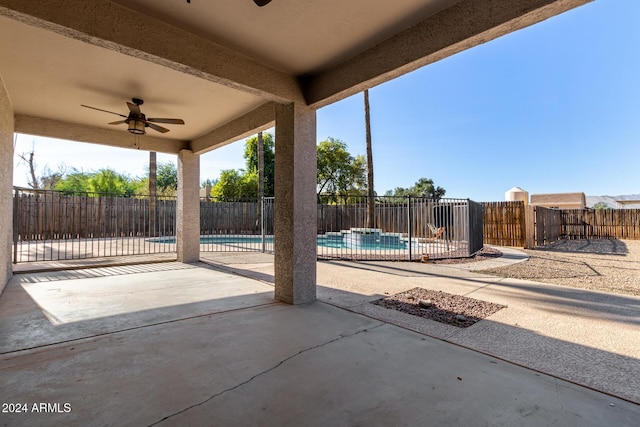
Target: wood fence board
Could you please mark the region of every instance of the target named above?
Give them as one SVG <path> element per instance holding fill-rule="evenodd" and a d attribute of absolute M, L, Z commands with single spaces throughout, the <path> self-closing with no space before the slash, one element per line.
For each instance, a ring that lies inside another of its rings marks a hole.
<path fill-rule="evenodd" d="M 489 245 L 523 247 L 525 244 L 525 207 L 523 202 L 482 202 L 483 212 L 483 229 L 484 243 Z"/>
<path fill-rule="evenodd" d="M 16 231 L 18 240 L 65 239 L 161 235 L 175 235 L 176 203 L 173 199 L 157 199 L 156 220 L 151 222 L 149 200 L 144 198 L 69 196 L 57 193 L 40 193 L 20 192 L 14 201 L 16 208 L 14 215 L 19 226 Z M 531 247 L 533 243 L 532 230 L 537 229 L 535 244 L 546 244 L 559 238 L 578 239 L 615 238 L 624 239 L 640 239 L 640 209 L 614 210 L 565 210 L 537 209 L 534 221 L 531 207 L 526 207 L 523 202 L 484 202 L 482 208 L 484 244 L 504 246 Z M 217 202 L 201 201 L 201 234 L 256 234 L 260 228 L 260 204 L 256 202 Z M 354 204 L 318 204 L 318 233 L 337 232 L 356 227 L 366 227 L 366 203 Z M 385 232 L 406 234 L 409 217 L 407 203 L 377 203 L 375 213 L 376 227 Z M 428 225 L 434 225 L 438 220 L 433 204 L 422 202 L 411 206 L 412 237 L 424 238 L 432 236 Z M 273 204 L 270 204 L 264 218 L 273 218 Z M 455 216 L 456 204 L 452 202 L 450 215 Z M 273 229 L 267 229 L 266 234 L 273 234 Z M 159 227 L 152 231 L 154 222 Z M 264 221 L 269 228 L 271 221 Z"/>

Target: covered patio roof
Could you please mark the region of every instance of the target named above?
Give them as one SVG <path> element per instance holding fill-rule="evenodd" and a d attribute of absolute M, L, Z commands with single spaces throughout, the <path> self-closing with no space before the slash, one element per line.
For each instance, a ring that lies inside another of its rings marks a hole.
<path fill-rule="evenodd" d="M 252 0 L 178 0 L 159 2 L 151 0 L 48 0 L 0 0 L 0 195 L 0 260 L 0 284 L 2 288 L 11 276 L 12 208 L 11 200 L 13 141 L 14 132 L 135 149 L 178 154 L 178 188 L 176 224 L 177 259 L 185 263 L 199 260 L 199 155 L 276 125 L 275 186 L 275 298 L 295 305 L 316 300 L 316 211 L 315 207 L 316 161 L 316 109 L 453 54 L 533 24 L 580 5 L 590 0 L 401 0 L 390 2 L 347 1 L 275 0 L 260 8 Z M 122 118 L 137 126 L 142 116 L 130 116 L 125 101 L 143 99 L 142 111 L 149 117 L 184 119 L 185 125 L 165 124 L 170 131 L 162 134 L 149 128 L 146 135 L 128 133 Z"/>
<path fill-rule="evenodd" d="M 540 21 L 589 1 L 585 0 L 399 0 L 391 2 L 274 0 L 262 8 L 250 0 L 212 1 L 95 0 L 90 2 L 79 0 L 0 0 L 0 72 L 13 106 L 16 132 L 71 140 L 170 153 L 188 148 L 198 155 L 275 125 L 274 103 L 295 102 L 318 108 L 453 54 Z M 165 134 L 150 131 L 142 138 L 126 133 L 126 126 L 108 126 L 117 116 L 80 107 L 84 104 L 124 114 L 128 113 L 125 102 L 134 97 L 144 99 L 143 111 L 150 117 L 178 117 L 185 120 L 185 126 L 167 126 L 171 131 Z"/>

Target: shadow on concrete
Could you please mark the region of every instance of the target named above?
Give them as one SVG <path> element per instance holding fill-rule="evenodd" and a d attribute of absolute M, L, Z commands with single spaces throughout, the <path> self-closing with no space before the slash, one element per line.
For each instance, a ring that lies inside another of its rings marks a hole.
<path fill-rule="evenodd" d="M 536 331 L 494 321 L 490 318 L 482 320 L 462 332 L 457 328 L 449 329 L 434 325 L 435 321 L 420 318 L 380 307 L 370 308 L 372 301 L 389 296 L 382 293 L 360 294 L 337 288 L 318 285 L 319 299 L 333 305 L 489 354 L 572 381 L 640 403 L 640 363 L 639 359 L 540 334 Z M 622 326 L 640 326 L 640 299 L 621 295 L 596 292 L 580 289 L 513 279 L 494 278 L 480 274 L 453 270 L 449 272 L 418 271 L 428 266 L 418 264 L 361 262 L 323 261 L 322 263 L 345 269 L 345 274 L 359 270 L 375 272 L 404 278 L 434 278 L 469 283 L 471 292 L 479 292 L 472 297 L 502 304 L 505 299 L 517 299 L 525 306 L 537 306 L 541 316 L 560 314 L 571 316 L 572 321 L 578 322 L 582 319 L 605 320 L 609 323 L 618 323 Z M 237 265 L 221 267 L 228 271 L 273 282 L 273 275 L 252 271 Z M 486 298 L 484 290 L 491 288 L 492 299 Z M 407 285 L 407 290 L 417 284 L 413 282 Z M 318 282 L 322 282 L 322 277 L 318 277 Z"/>
<path fill-rule="evenodd" d="M 105 298 L 111 289 L 100 290 L 100 284 L 107 280 L 131 281 L 136 274 L 147 273 L 165 275 L 169 272 L 184 270 L 184 268 L 173 268 L 165 263 L 136 266 L 130 266 L 123 270 L 119 267 L 81 271 L 65 272 L 39 273 L 28 276 L 14 277 L 7 286 L 0 299 L 0 355 L 8 353 L 131 330 L 252 307 L 274 304 L 272 288 L 264 284 L 247 286 L 247 292 L 229 296 L 227 290 L 218 291 L 216 284 L 217 276 L 211 276 L 209 285 L 196 287 L 195 291 L 210 294 L 208 298 L 186 303 L 175 303 L 170 299 L 175 297 L 175 288 L 167 295 L 167 289 L 142 289 L 143 296 L 151 293 L 157 307 L 149 308 L 143 304 L 138 307 L 130 301 L 139 289 L 131 289 L 130 293 L 121 294 L 115 299 Z M 42 294 L 64 292 L 66 286 L 77 283 L 75 279 L 95 279 L 94 286 L 87 286 L 83 301 L 91 301 L 91 307 L 83 306 L 77 294 L 83 291 L 74 290 L 75 294 L 69 298 L 68 308 L 57 305 L 55 311 L 48 308 L 47 301 L 35 299 L 24 287 L 36 284 L 51 284 L 54 288 L 42 290 Z M 192 271 L 217 271 L 203 264 L 183 265 Z M 103 304 L 104 299 L 111 302 L 116 314 L 108 315 L 110 307 Z M 60 310 L 67 311 L 71 317 L 60 316 Z M 153 276 L 146 275 L 149 283 L 153 282 Z M 56 274 L 48 280 L 47 275 Z M 236 280 L 233 287 L 240 286 Z M 77 276 L 83 273 L 92 276 Z M 88 314 L 78 315 L 80 311 Z"/>
<path fill-rule="evenodd" d="M 640 299 L 617 294 L 612 294 L 554 285 L 543 285 L 516 279 L 503 279 L 491 285 L 498 291 L 506 296 L 513 296 L 521 300 L 525 303 L 544 303 L 558 308 L 557 312 L 570 314 L 576 317 L 587 317 L 595 319 L 606 318 L 607 320 L 640 326 Z M 527 292 L 528 296 L 521 293 L 515 294 L 518 290 Z"/>
<path fill-rule="evenodd" d="M 71 402 L 74 410 L 66 414 L 12 414 L 4 421 L 13 425 L 48 425 L 52 419 L 59 425 L 113 424 L 152 425 L 415 425 L 547 425 L 632 425 L 640 414 L 640 364 L 636 359 L 546 336 L 534 331 L 486 319 L 464 329 L 436 340 L 428 337 L 433 320 L 389 318 L 390 310 L 368 304 L 373 296 L 322 287 L 318 290 L 326 300 L 302 306 L 279 304 L 244 304 L 263 283 L 242 280 L 247 292 L 196 303 L 136 312 L 52 327 L 22 287 L 14 282 L 0 300 L 0 327 L 4 328 L 3 346 L 29 328 L 32 340 L 12 347 L 31 346 L 32 350 L 0 354 L 0 369 L 3 373 L 0 393 L 16 401 Z M 219 302 L 228 307 L 243 306 L 218 312 L 207 304 Z M 619 397 L 608 396 L 563 382 L 559 378 Z M 258 293 L 262 299 L 272 300 L 272 289 Z M 343 299 L 362 303 L 342 309 Z M 378 312 L 358 313 L 365 307 L 374 307 Z M 38 340 L 44 340 L 38 349 L 32 346 Z M 197 265 L 205 273 L 212 268 Z M 159 277 L 167 272 L 158 271 L 153 274 Z M 540 372 L 522 369 L 517 364 Z"/>

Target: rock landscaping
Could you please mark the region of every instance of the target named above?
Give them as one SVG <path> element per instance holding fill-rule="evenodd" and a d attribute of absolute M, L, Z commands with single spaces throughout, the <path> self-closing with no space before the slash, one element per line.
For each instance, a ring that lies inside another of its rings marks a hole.
<path fill-rule="evenodd" d="M 420 288 L 415 288 L 374 301 L 372 304 L 395 310 L 462 328 L 468 327 L 493 314 L 506 306 L 448 293 Z"/>

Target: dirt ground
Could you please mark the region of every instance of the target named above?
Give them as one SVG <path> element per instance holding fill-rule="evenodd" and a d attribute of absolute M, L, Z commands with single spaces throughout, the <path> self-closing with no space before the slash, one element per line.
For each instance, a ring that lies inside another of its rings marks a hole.
<path fill-rule="evenodd" d="M 502 277 L 524 279 L 579 288 L 637 296 L 640 296 L 640 241 L 610 239 L 612 240 L 597 239 L 599 240 L 563 240 L 547 246 L 533 250 L 523 250 L 531 257 L 528 261 L 506 267 L 485 270 L 481 272 Z"/>

